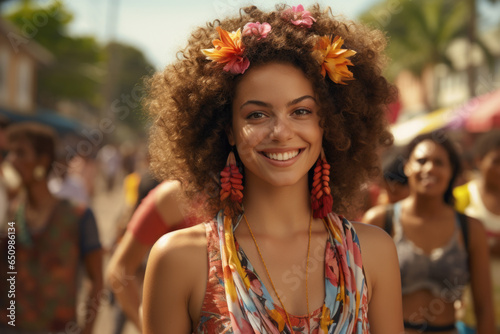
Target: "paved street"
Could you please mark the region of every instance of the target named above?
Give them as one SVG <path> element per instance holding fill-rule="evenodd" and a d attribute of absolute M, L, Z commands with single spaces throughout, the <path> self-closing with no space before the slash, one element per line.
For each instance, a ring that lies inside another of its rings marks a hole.
<path fill-rule="evenodd" d="M 98 178 L 96 188 L 96 194 L 93 201 L 92 207 L 96 216 L 101 240 L 103 246 L 107 251 L 111 248 L 116 237 L 117 227 L 117 222 L 124 206 L 124 201 L 122 187 L 122 183 L 119 181 L 111 192 L 105 192 L 101 182 Z M 94 334 L 115 334 L 114 330 L 115 326 L 116 310 L 111 303 L 110 296 L 110 290 L 106 287 L 101 296 L 101 307 L 98 313 L 94 329 Z M 122 334 L 138 334 L 138 332 L 131 323 L 127 323 Z M 109 251 L 105 253 L 104 262 L 104 270 L 106 270 L 110 255 Z"/>

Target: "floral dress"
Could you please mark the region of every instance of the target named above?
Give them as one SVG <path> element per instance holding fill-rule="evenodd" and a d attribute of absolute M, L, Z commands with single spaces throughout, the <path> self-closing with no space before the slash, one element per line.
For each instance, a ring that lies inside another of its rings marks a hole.
<path fill-rule="evenodd" d="M 209 262 L 209 273 L 207 286 L 199 323 L 194 332 L 199 333 L 311 333 L 315 334 L 330 333 L 351 333 L 364 334 L 369 333 L 367 291 L 367 287 L 362 265 L 359 241 L 352 224 L 343 218 L 331 213 L 324 219 L 330 235 L 325 252 L 325 301 L 323 305 L 308 316 L 288 315 L 293 328 L 289 328 L 284 310 L 273 302 L 272 298 L 245 254 L 233 236 L 232 220 L 219 213 L 215 220 L 204 224 L 206 228 Z"/>

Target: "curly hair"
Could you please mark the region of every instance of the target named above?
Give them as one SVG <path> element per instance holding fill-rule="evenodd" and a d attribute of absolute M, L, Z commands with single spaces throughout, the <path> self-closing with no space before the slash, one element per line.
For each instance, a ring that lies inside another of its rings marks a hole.
<path fill-rule="evenodd" d="M 382 144 L 390 144 L 393 136 L 387 131 L 386 106 L 395 98 L 396 90 L 382 75 L 382 69 L 386 61 L 383 51 L 386 45 L 385 36 L 380 32 L 351 21 L 341 21 L 334 17 L 330 10 L 321 10 L 318 4 L 309 9 L 316 21 L 311 28 L 297 26 L 282 17 L 287 5 L 277 5 L 275 11 L 263 12 L 254 6 L 243 8 L 238 17 L 215 21 L 197 29 L 192 34 L 185 49 L 179 53 L 176 61 L 148 80 L 148 95 L 146 105 L 153 122 L 150 135 L 151 168 L 158 179 L 175 179 L 181 181 L 188 197 L 195 193 L 205 192 L 209 212 L 214 214 L 220 207 L 218 176 L 225 164 L 230 148 L 226 132 L 232 121 L 232 103 L 235 86 L 243 75 L 234 75 L 222 70 L 221 65 L 206 59 L 201 50 L 212 47 L 212 41 L 219 37 L 215 27 L 219 26 L 226 31 L 235 31 L 249 22 L 268 22 L 273 30 L 264 38 L 259 40 L 251 36 L 242 36 L 242 42 L 245 46 L 245 56 L 250 62 L 250 68 L 271 62 L 289 63 L 300 69 L 311 82 L 320 102 L 320 125 L 324 130 L 323 146 L 327 159 L 331 164 L 331 186 L 335 212 L 346 213 L 365 180 L 379 172 L 376 148 Z M 320 66 L 313 50 L 319 38 L 326 35 L 341 36 L 345 42 L 345 47 L 357 52 L 350 59 L 354 65 L 350 67 L 355 79 L 346 85 L 337 84 L 321 75 Z"/>

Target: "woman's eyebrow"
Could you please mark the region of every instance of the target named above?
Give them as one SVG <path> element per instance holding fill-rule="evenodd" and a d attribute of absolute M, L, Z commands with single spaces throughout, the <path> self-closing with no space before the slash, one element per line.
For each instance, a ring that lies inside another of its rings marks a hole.
<path fill-rule="evenodd" d="M 240 110 L 247 105 L 252 104 L 258 105 L 263 107 L 272 108 L 272 104 L 268 103 L 258 100 L 248 100 L 240 106 Z M 306 99 L 312 99 L 316 104 L 316 99 L 312 96 L 308 95 L 304 95 L 291 101 L 292 102 L 287 103 L 287 107 L 298 103 Z"/>
<path fill-rule="evenodd" d="M 252 104 L 253 104 L 264 107 L 270 108 L 273 106 L 270 104 L 262 101 L 256 100 L 248 100 L 240 106 L 240 110 L 247 105 Z"/>
<path fill-rule="evenodd" d="M 316 99 L 312 96 L 308 95 L 303 95 L 305 96 L 302 96 L 293 100 L 286 105 L 289 106 L 290 106 L 298 103 L 306 99 L 311 99 L 316 103 L 317 103 Z"/>

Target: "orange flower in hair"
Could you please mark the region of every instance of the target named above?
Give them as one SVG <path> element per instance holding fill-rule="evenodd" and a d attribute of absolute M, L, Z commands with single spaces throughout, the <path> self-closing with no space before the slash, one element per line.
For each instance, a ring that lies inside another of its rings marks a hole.
<path fill-rule="evenodd" d="M 321 73 L 324 77 L 326 73 L 332 81 L 339 84 L 346 84 L 343 80 L 347 81 L 350 80 L 354 80 L 353 75 L 346 66 L 350 65 L 353 66 L 353 63 L 347 58 L 356 54 L 355 50 L 343 49 L 341 48 L 344 42 L 344 41 L 340 36 L 336 36 L 333 40 L 333 36 L 322 36 L 318 41 L 314 50 L 320 54 L 321 59 Z"/>
<path fill-rule="evenodd" d="M 217 26 L 216 28 L 217 32 L 219 33 L 220 39 L 216 39 L 212 42 L 215 48 L 201 50 L 204 55 L 210 60 L 214 61 L 221 64 L 225 64 L 223 70 L 234 74 L 243 74 L 249 66 L 250 62 L 247 58 L 243 56 L 244 51 L 244 47 L 241 40 L 241 29 L 230 33 Z"/>

